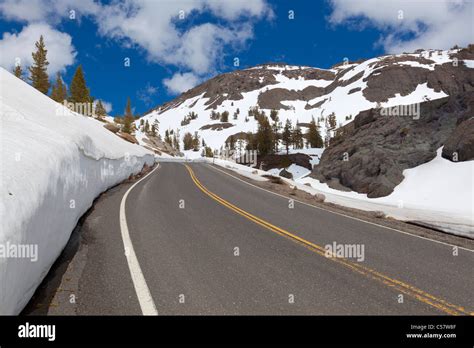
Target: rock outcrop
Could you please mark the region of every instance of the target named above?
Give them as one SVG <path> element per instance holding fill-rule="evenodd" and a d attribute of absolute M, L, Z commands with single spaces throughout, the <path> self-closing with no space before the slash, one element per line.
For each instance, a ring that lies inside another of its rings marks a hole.
<path fill-rule="evenodd" d="M 465 161 L 474 160 L 474 115 L 473 117 L 464 121 L 459 124 L 446 141 L 444 145 L 442 153 L 442 157 L 448 159 L 452 161 Z M 474 106 L 471 104 L 471 110 L 474 110 Z"/>
<path fill-rule="evenodd" d="M 385 196 L 391 193 L 395 187 L 403 180 L 403 170 L 428 162 L 436 156 L 436 150 L 446 144 L 445 157 L 451 159 L 453 152 L 458 151 L 458 160 L 468 160 L 473 158 L 473 122 L 471 117 L 474 111 L 474 90 L 437 100 L 421 103 L 419 117 L 411 116 L 382 116 L 380 110 L 372 109 L 359 113 L 352 122 L 341 128 L 340 133 L 323 153 L 320 163 L 313 170 L 312 176 L 336 189 L 347 188 L 362 193 L 366 193 L 370 198 Z"/>

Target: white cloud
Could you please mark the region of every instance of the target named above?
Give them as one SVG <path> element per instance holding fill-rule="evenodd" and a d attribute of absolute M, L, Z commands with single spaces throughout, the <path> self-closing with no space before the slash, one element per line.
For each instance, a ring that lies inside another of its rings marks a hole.
<path fill-rule="evenodd" d="M 168 62 L 173 61 L 179 65 L 187 68 L 198 74 L 205 74 L 214 70 L 215 63 L 223 59 L 224 51 L 224 47 L 229 44 L 238 47 L 244 45 L 253 35 L 250 25 L 242 25 L 238 28 L 232 29 L 217 26 L 213 24 L 207 23 L 192 28 L 180 37 L 180 46 L 176 48 L 175 52 L 171 55 L 163 58 Z"/>
<path fill-rule="evenodd" d="M 80 16 L 97 14 L 101 10 L 101 5 L 93 0 L 83 0 L 79 1 L 75 0 L 0 0 L 0 12 L 3 17 L 9 20 L 13 20 L 25 22 L 38 22 L 57 23 L 63 18 L 69 18 L 71 9 L 75 12 L 75 19 L 79 19 L 82 17 Z"/>
<path fill-rule="evenodd" d="M 35 42 L 39 40 L 40 35 L 43 35 L 47 51 L 47 58 L 49 62 L 48 68 L 48 72 L 51 78 L 57 72 L 74 63 L 76 54 L 70 34 L 59 32 L 46 24 L 34 23 L 23 27 L 22 31 L 18 33 L 4 33 L 0 43 L 0 50 L 2 53 L 0 56 L 0 65 L 9 70 L 12 70 L 16 63 L 18 57 L 22 66 L 25 71 L 27 66 L 30 66 L 33 62 L 31 53 L 35 50 Z"/>
<path fill-rule="evenodd" d="M 270 7 L 263 1 L 258 1 L 254 0 L 248 1 L 230 0 L 232 1 L 213 0 L 209 0 L 205 2 L 207 7 L 217 16 L 229 20 L 235 20 L 242 16 L 253 16 L 258 17 L 267 16 L 272 18 L 274 14 Z"/>
<path fill-rule="evenodd" d="M 171 78 L 163 80 L 163 83 L 171 94 L 178 94 L 186 91 L 192 88 L 198 84 L 202 80 L 198 76 L 190 72 L 184 73 L 175 73 Z"/>
<path fill-rule="evenodd" d="M 249 39 L 253 36 L 251 19 L 256 18 L 271 17 L 271 11 L 263 0 L 234 0 L 226 2 L 212 0 L 162 1 L 131 0 L 124 3 L 114 3 L 104 7 L 97 18 L 100 33 L 105 36 L 121 40 L 125 43 L 137 45 L 145 50 L 150 61 L 168 64 L 191 70 L 195 73 L 200 75 L 215 71 L 216 65 L 222 57 L 224 47 L 228 45 L 238 49 Z M 230 22 L 223 25 L 211 23 L 203 23 L 189 27 L 184 31 L 180 29 L 182 24 L 189 24 L 188 18 L 206 11 L 210 11 L 216 16 Z M 180 10 L 184 12 L 185 18 L 179 19 Z"/>
<path fill-rule="evenodd" d="M 153 102 L 153 98 L 158 92 L 158 87 L 152 85 L 148 82 L 145 87 L 137 91 L 137 98 L 142 101 L 148 106 L 152 104 Z"/>
<path fill-rule="evenodd" d="M 50 27 L 69 20 L 69 10 L 76 10 L 76 16 L 90 16 L 97 23 L 99 35 L 118 41 L 125 47 L 139 47 L 145 51 L 147 59 L 151 62 L 174 66 L 189 72 L 175 74 L 171 79 L 166 79 L 168 91 L 181 91 L 194 86 L 199 81 L 217 72 L 226 57 L 233 58 L 234 52 L 241 50 L 253 36 L 253 25 L 256 20 L 273 18 L 273 12 L 265 0 L 231 0 L 227 1 L 215 0 L 188 0 L 184 1 L 168 0 L 161 1 L 147 0 L 133 0 L 102 2 L 95 0 L 0 0 L 0 15 L 6 19 L 30 23 L 19 35 L 4 33 L 4 38 L 0 43 L 6 48 L 14 48 L 7 57 L 2 57 L 1 63 L 12 68 L 14 63 L 13 57 L 20 56 L 28 65 L 31 61 L 31 44 L 25 47 L 20 44 L 38 40 L 29 28 L 36 26 L 47 28 L 49 39 L 46 43 L 51 64 L 50 73 L 60 70 L 73 62 L 75 53 L 68 34 L 61 34 Z M 218 19 L 217 21 L 200 21 L 195 24 L 192 20 L 204 13 L 209 13 Z M 51 45 L 54 40 L 61 38 L 65 49 L 62 57 Z M 184 14 L 184 19 L 180 19 L 180 14 Z M 36 37 L 41 32 L 37 30 Z"/>
<path fill-rule="evenodd" d="M 416 1 L 406 0 L 387 0 L 382 3 L 375 0 L 354 1 L 332 0 L 331 3 L 333 10 L 329 18 L 330 22 L 334 24 L 352 24 L 356 22 L 363 26 L 373 25 L 381 30 L 383 34 L 379 42 L 389 53 L 399 53 L 405 51 L 413 51 L 419 48 L 426 48 L 447 49 L 455 45 L 465 46 L 472 42 L 472 23 L 474 2 L 467 0 L 420 0 Z"/>

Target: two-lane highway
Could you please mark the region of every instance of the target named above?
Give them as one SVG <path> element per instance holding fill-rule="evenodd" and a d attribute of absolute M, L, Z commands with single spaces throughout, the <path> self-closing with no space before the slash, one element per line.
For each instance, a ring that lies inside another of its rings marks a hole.
<path fill-rule="evenodd" d="M 77 284 L 72 291 L 77 292 L 76 314 L 139 314 L 143 311 L 139 299 L 145 293 L 136 277 L 137 265 L 130 265 L 130 252 L 136 256 L 141 282 L 145 283 L 151 300 L 158 314 L 414 314 L 471 314 L 474 310 L 474 279 L 472 271 L 474 252 L 460 248 L 455 254 L 452 246 L 414 236 L 297 202 L 293 206 L 288 199 L 248 184 L 209 164 L 162 163 L 155 171 L 132 187 L 123 205 L 132 250 L 124 254 L 123 228 L 120 224 L 120 204 L 130 185 L 116 188 L 102 197 L 87 218 L 83 228 L 86 241 L 78 254 L 83 258 L 70 263 L 76 271 Z M 363 259 L 326 257 L 325 245 L 363 245 Z"/>

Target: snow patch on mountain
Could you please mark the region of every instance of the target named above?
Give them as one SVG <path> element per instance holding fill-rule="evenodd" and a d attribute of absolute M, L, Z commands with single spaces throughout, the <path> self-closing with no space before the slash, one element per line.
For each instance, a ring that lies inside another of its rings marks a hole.
<path fill-rule="evenodd" d="M 259 105 L 259 97 L 266 92 L 279 91 L 287 91 L 291 93 L 299 93 L 299 97 L 292 97 L 288 100 L 282 99 L 278 109 L 280 121 L 284 124 L 288 118 L 293 123 L 309 123 L 312 118 L 327 118 L 331 113 L 335 114 L 338 126 L 347 124 L 361 111 L 376 107 L 377 103 L 369 100 L 363 95 L 370 77 L 380 74 L 385 67 L 396 64 L 429 69 L 434 70 L 435 66 L 454 61 L 451 56 L 460 50 L 427 50 L 409 54 L 387 55 L 355 63 L 344 63 L 329 69 L 321 69 L 309 67 L 271 64 L 258 66 L 239 71 L 258 75 L 259 86 L 252 90 L 240 92 L 241 98 L 229 98 L 229 93 L 207 95 L 208 89 L 198 95 L 194 95 L 186 99 L 178 98 L 164 107 L 156 109 L 143 117 L 152 124 L 156 118 L 160 123 L 159 133 L 163 137 L 166 130 L 180 129 L 181 141 L 185 132 L 197 133 L 214 150 L 223 147 L 229 136 L 241 133 L 256 132 L 258 124 L 254 118 L 247 116 L 249 109 Z M 406 105 L 445 97 L 447 93 L 434 91 L 423 81 L 412 92 L 402 96 L 398 94 L 379 104 L 382 107 L 389 107 L 400 104 Z M 231 127 L 218 130 L 200 128 L 206 125 L 218 124 L 220 120 L 210 120 L 211 111 L 219 112 L 228 111 Z M 197 113 L 198 117 L 185 126 L 181 126 L 181 121 L 191 111 Z M 324 121 L 319 126 L 322 137 L 329 131 Z M 310 97 L 318 94 L 313 91 L 318 89 L 325 92 L 315 97 Z M 137 131 L 137 138 L 142 139 L 141 131 Z M 269 115 L 271 110 L 259 107 Z M 233 114 L 238 110 L 240 111 L 235 120 Z M 464 64 L 470 65 L 469 61 L 465 59 Z"/>

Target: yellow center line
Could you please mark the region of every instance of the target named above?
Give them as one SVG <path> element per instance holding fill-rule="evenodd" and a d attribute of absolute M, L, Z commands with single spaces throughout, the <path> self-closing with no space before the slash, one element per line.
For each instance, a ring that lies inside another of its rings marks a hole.
<path fill-rule="evenodd" d="M 330 260 L 338 263 L 358 273 L 368 277 L 418 300 L 435 308 L 445 313 L 452 315 L 474 315 L 474 312 L 470 312 L 463 307 L 452 304 L 445 300 L 437 297 L 402 281 L 389 277 L 379 272 L 344 258 L 327 257 L 325 249 L 321 246 L 311 242 L 294 234 L 272 224 L 236 206 L 210 191 L 203 185 L 199 181 L 190 167 L 185 165 L 195 185 L 204 193 L 214 200 L 240 215 L 257 224 L 271 231 L 288 238 L 304 246 L 310 250 Z"/>

